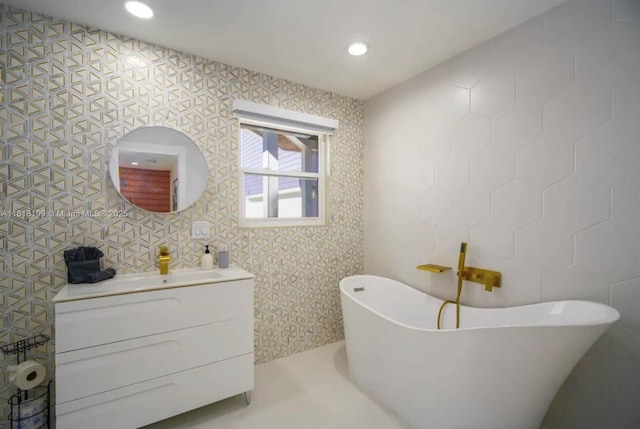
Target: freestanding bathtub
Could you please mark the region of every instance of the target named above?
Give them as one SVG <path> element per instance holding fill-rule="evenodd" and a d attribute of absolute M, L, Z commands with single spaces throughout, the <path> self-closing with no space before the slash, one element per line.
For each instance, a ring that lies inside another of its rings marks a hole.
<path fill-rule="evenodd" d="M 394 410 L 415 429 L 538 429 L 550 403 L 560 386 L 579 360 L 606 329 L 619 318 L 619 313 L 607 305 L 585 301 L 561 301 L 498 309 L 486 309 L 460 306 L 460 329 L 455 329 L 455 304 L 448 305 L 443 312 L 443 330 L 436 330 L 436 316 L 442 301 L 394 280 L 373 276 L 361 275 L 345 278 L 340 283 L 340 288 L 350 377 L 364 390 Z"/>

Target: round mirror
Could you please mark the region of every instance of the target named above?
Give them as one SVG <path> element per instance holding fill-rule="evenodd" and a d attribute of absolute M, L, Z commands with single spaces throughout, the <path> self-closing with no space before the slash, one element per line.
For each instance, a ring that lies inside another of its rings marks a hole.
<path fill-rule="evenodd" d="M 151 212 L 162 213 L 177 212 L 190 206 L 200 197 L 207 185 L 208 169 L 205 158 L 194 142 L 184 134 L 171 128 L 156 126 L 150 126 L 133 130 L 119 139 L 111 155 L 109 167 L 110 176 L 113 184 L 122 197 L 137 207 Z"/>

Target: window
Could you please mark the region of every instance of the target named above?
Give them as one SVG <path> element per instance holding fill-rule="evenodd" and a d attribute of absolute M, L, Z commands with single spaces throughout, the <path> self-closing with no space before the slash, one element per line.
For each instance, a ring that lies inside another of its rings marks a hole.
<path fill-rule="evenodd" d="M 237 101 L 234 105 L 234 112 L 240 119 L 239 147 L 240 151 L 240 227 L 326 225 L 326 220 L 327 134 L 326 129 L 291 118 L 309 120 L 309 118 L 326 119 L 247 102 L 240 102 L 244 110 L 239 109 Z M 256 118 L 256 109 L 263 113 Z M 247 107 L 251 109 L 252 114 L 247 114 Z M 265 107 L 270 115 L 264 115 Z M 337 125 L 337 121 L 329 120 L 333 124 Z"/>

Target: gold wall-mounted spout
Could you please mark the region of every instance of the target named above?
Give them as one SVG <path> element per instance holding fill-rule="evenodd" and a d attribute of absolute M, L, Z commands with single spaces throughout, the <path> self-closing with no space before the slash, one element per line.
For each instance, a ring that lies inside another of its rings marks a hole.
<path fill-rule="evenodd" d="M 160 246 L 160 252 L 158 257 L 160 273 L 161 275 L 168 274 L 169 270 L 169 266 L 170 258 L 168 247 L 163 245 L 164 246 Z"/>
<path fill-rule="evenodd" d="M 452 268 L 450 267 L 433 264 L 425 264 L 423 265 L 419 265 L 418 264 L 417 269 L 436 273 L 440 273 L 444 271 L 449 270 Z"/>

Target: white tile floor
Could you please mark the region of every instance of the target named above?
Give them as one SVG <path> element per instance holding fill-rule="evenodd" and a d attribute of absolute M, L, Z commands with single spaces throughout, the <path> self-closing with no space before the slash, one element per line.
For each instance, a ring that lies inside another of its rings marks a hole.
<path fill-rule="evenodd" d="M 144 429 L 183 429 L 187 428 L 210 429 L 408 429 L 407 425 L 390 411 L 374 401 L 355 386 L 348 377 L 345 345 L 343 341 L 257 366 L 255 370 L 255 388 L 253 392 L 251 405 L 246 406 L 242 394 L 146 427 Z"/>

